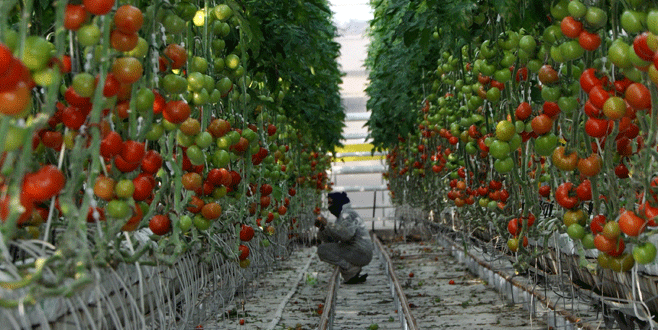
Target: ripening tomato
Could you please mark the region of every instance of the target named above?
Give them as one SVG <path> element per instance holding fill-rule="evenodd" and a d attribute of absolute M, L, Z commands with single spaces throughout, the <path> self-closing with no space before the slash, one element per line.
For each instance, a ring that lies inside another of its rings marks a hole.
<path fill-rule="evenodd" d="M 540 114 L 532 119 L 531 124 L 531 126 L 536 135 L 542 135 L 547 133 L 551 130 L 553 125 L 553 121 L 548 115 L 544 114 Z"/>
<path fill-rule="evenodd" d="M 139 39 L 139 35 L 136 33 L 125 33 L 119 30 L 111 30 L 110 39 L 110 43 L 111 47 L 121 52 L 128 52 L 132 50 L 137 46 Z"/>
<path fill-rule="evenodd" d="M 241 244 L 239 246 L 239 260 L 242 260 L 240 261 L 247 259 L 250 253 L 250 250 L 248 246 Z"/>
<path fill-rule="evenodd" d="M 634 108 L 638 110 L 643 110 L 651 108 L 651 96 L 648 88 L 644 84 L 640 83 L 631 83 L 626 89 L 624 97 L 628 104 Z"/>
<path fill-rule="evenodd" d="M 598 154 L 594 153 L 589 156 L 590 157 L 580 159 L 577 166 L 580 173 L 585 176 L 589 177 L 597 175 L 600 171 L 602 166 L 602 159 Z"/>
<path fill-rule="evenodd" d="M 118 81 L 124 84 L 131 84 L 139 80 L 143 73 L 143 67 L 140 61 L 133 57 L 122 57 L 114 60 L 112 67 L 112 72 Z"/>
<path fill-rule="evenodd" d="M 221 206 L 217 203 L 216 202 L 212 202 L 204 205 L 201 210 L 201 213 L 204 217 L 205 218 L 209 220 L 214 220 L 218 219 L 221 215 L 222 214 L 222 210 Z"/>
<path fill-rule="evenodd" d="M 171 61 L 171 65 L 172 69 L 178 69 L 182 67 L 186 63 L 187 59 L 187 53 L 184 47 L 177 44 L 169 44 L 164 51 L 164 55 Z"/>
<path fill-rule="evenodd" d="M 554 166 L 561 170 L 566 171 L 572 171 L 576 168 L 578 160 L 578 156 L 576 152 L 572 151 L 568 154 L 566 154 L 566 148 L 562 146 L 559 146 L 553 151 L 551 159 Z"/>
<path fill-rule="evenodd" d="M 32 100 L 31 97 L 31 89 L 27 83 L 22 81 L 18 81 L 13 90 L 7 90 L 0 93 L 0 113 L 9 116 L 19 116 L 26 112 L 30 105 Z"/>

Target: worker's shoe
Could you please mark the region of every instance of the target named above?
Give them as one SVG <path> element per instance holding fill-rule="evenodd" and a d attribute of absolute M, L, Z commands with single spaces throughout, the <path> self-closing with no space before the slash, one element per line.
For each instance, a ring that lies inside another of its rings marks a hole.
<path fill-rule="evenodd" d="M 366 281 L 368 274 L 365 274 L 363 275 L 358 274 L 356 275 L 350 279 L 344 282 L 344 284 L 356 284 L 363 283 Z"/>
<path fill-rule="evenodd" d="M 352 265 L 347 268 L 348 269 L 341 268 L 341 274 L 344 280 L 347 281 L 357 276 L 359 276 L 361 268 L 361 267 L 353 265 Z"/>

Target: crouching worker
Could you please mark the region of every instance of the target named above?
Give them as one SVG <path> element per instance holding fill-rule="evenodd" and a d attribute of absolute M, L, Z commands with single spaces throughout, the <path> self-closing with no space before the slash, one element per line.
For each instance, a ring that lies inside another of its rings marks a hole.
<path fill-rule="evenodd" d="M 368 265 L 372 259 L 373 245 L 362 219 L 351 207 L 350 201 L 345 192 L 328 194 L 329 212 L 338 218 L 333 224 L 328 224 L 326 218 L 320 216 L 316 219 L 315 226 L 319 228 L 318 237 L 323 243 L 318 246 L 317 252 L 320 260 L 339 267 L 345 284 L 354 284 L 366 282 L 367 274 L 360 274 L 362 267 Z"/>

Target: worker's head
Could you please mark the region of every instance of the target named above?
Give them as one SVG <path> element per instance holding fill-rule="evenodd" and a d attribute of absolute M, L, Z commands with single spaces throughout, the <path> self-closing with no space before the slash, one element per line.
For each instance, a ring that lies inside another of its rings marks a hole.
<path fill-rule="evenodd" d="M 342 206 L 350 202 L 350 200 L 345 192 L 334 192 L 328 194 L 328 205 L 329 203 L 328 209 L 333 216 L 339 217 L 342 210 Z"/>

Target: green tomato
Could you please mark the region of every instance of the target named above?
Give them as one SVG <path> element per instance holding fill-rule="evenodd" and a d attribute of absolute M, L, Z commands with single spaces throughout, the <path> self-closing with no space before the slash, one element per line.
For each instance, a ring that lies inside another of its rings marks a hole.
<path fill-rule="evenodd" d="M 638 33 L 645 30 L 644 22 L 648 19 L 646 14 L 642 12 L 633 10 L 625 10 L 622 14 L 620 18 L 620 23 L 622 27 L 627 33 L 632 34 Z"/>
<path fill-rule="evenodd" d="M 512 151 L 517 150 L 520 146 L 522 142 L 522 138 L 519 134 L 515 133 L 512 137 L 510 141 L 508 142 L 510 146 L 510 150 Z"/>
<path fill-rule="evenodd" d="M 167 93 L 172 94 L 180 94 L 186 91 L 188 82 L 185 78 L 171 73 L 164 76 L 164 77 L 161 81 L 161 86 Z"/>
<path fill-rule="evenodd" d="M 496 87 L 492 87 L 486 92 L 487 100 L 488 100 L 493 103 L 497 103 L 500 99 L 501 95 L 501 91 Z"/>
<path fill-rule="evenodd" d="M 6 152 L 17 150 L 23 146 L 25 142 L 27 135 L 27 130 L 24 128 L 18 127 L 11 125 L 8 129 L 7 134 L 6 132 L 4 146 L 1 151 Z"/>
<path fill-rule="evenodd" d="M 647 14 L 647 22 L 646 20 L 647 27 L 650 32 L 655 35 L 658 35 L 658 9 L 651 9 Z"/>
<path fill-rule="evenodd" d="M 137 111 L 141 113 L 153 110 L 153 104 L 155 100 L 155 96 L 152 90 L 148 88 L 140 88 L 136 94 L 135 107 Z"/>
<path fill-rule="evenodd" d="M 502 83 L 505 83 L 511 80 L 512 75 L 510 70 L 506 68 L 502 68 L 504 69 L 499 70 L 494 73 L 494 79 Z"/>
<path fill-rule="evenodd" d="M 657 250 L 654 244 L 650 242 L 645 242 L 647 243 L 642 243 L 635 246 L 632 251 L 632 254 L 635 261 L 640 264 L 648 264 L 653 262 L 657 254 Z"/>
<path fill-rule="evenodd" d="M 567 229 L 567 233 L 570 238 L 574 240 L 580 240 L 584 237 L 586 233 L 584 227 L 581 225 L 577 223 L 572 223 L 574 224 L 569 225 Z"/>
<path fill-rule="evenodd" d="M 561 96 L 558 100 L 558 105 L 561 111 L 565 113 L 565 115 L 569 116 L 577 109 L 579 105 L 578 98 L 574 96 Z"/>
<path fill-rule="evenodd" d="M 569 1 L 567 0 L 560 0 L 554 4 L 550 9 L 550 12 L 553 17 L 556 21 L 560 21 L 561 20 L 565 17 L 569 15 L 568 8 Z"/>
<path fill-rule="evenodd" d="M 165 17 L 162 23 L 164 27 L 167 34 L 174 35 L 182 34 L 186 27 L 186 22 L 179 16 L 174 14 L 170 14 Z"/>
<path fill-rule="evenodd" d="M 534 53 L 536 49 L 537 45 L 536 41 L 533 36 L 527 35 L 522 36 L 519 41 L 519 46 L 520 50 L 521 50 L 528 54 L 534 54 Z"/>
<path fill-rule="evenodd" d="M 216 168 L 222 168 L 227 166 L 230 162 L 230 154 L 225 150 L 219 149 L 221 150 L 217 150 L 213 153 L 212 160 L 211 159 L 212 163 Z"/>
<path fill-rule="evenodd" d="M 631 47 L 621 39 L 616 39 L 612 44 L 608 50 L 608 59 L 616 66 L 623 69 L 632 67 L 632 63 L 629 54 L 632 50 L 633 51 Z"/>
<path fill-rule="evenodd" d="M 507 158 L 501 159 L 496 159 L 494 162 L 494 169 L 499 173 L 505 173 L 509 172 L 513 169 L 514 163 L 514 162 L 513 158 L 508 156 Z"/>
<path fill-rule="evenodd" d="M 146 133 L 145 138 L 150 141 L 156 141 L 160 139 L 164 134 L 164 129 L 161 123 L 154 123 L 151 127 L 151 129 Z"/>
<path fill-rule="evenodd" d="M 28 36 L 25 42 L 23 53 L 21 59 L 26 67 L 32 71 L 38 71 L 44 69 L 48 63 L 51 57 L 51 53 L 54 49 L 54 45 L 47 41 L 45 38 L 36 36 Z"/>
<path fill-rule="evenodd" d="M 607 23 L 607 16 L 606 12 L 602 9 L 594 6 L 587 7 L 587 12 L 585 16 L 585 21 L 594 29 L 602 27 Z"/>
<path fill-rule="evenodd" d="M 84 47 L 93 46 L 99 43 L 101 36 L 101 30 L 97 25 L 92 23 L 93 24 L 88 24 L 83 26 L 78 29 L 77 34 L 78 41 L 80 45 Z"/>
<path fill-rule="evenodd" d="M 193 223 L 195 227 L 199 230 L 204 231 L 211 227 L 211 221 L 207 219 L 200 214 L 197 214 L 193 219 Z"/>
<path fill-rule="evenodd" d="M 544 101 L 553 102 L 557 102 L 559 99 L 561 95 L 561 91 L 559 86 L 552 87 L 550 86 L 542 86 L 541 95 Z"/>
<path fill-rule="evenodd" d="M 587 6 L 585 5 L 581 2 L 577 0 L 573 0 L 568 3 L 568 8 L 569 15 L 577 19 L 584 18 L 587 12 Z"/>
<path fill-rule="evenodd" d="M 543 156 L 548 156 L 552 155 L 554 149 L 556 148 L 558 140 L 557 136 L 552 132 L 543 135 L 535 139 L 535 150 L 538 155 Z"/>
<path fill-rule="evenodd" d="M 208 67 L 208 62 L 205 58 L 198 56 L 193 56 L 189 63 L 189 71 L 192 72 L 199 72 L 204 73 L 207 71 Z"/>
<path fill-rule="evenodd" d="M 572 61 L 579 58 L 583 56 L 585 51 L 584 48 L 582 48 L 577 40 L 570 40 L 560 45 L 560 52 L 566 61 Z"/>
<path fill-rule="evenodd" d="M 82 97 L 88 98 L 94 95 L 95 87 L 96 83 L 95 81 L 95 77 L 89 73 L 85 72 L 81 72 L 76 74 L 73 78 L 72 82 L 72 86 L 76 93 Z"/>
<path fill-rule="evenodd" d="M 504 159 L 508 157 L 511 150 L 509 144 L 507 142 L 499 140 L 494 140 L 489 147 L 489 154 L 496 159 Z"/>
<path fill-rule="evenodd" d="M 594 237 L 592 233 L 586 233 L 582 239 L 581 240 L 582 244 L 585 249 L 593 249 L 595 248 L 594 241 Z"/>
<path fill-rule="evenodd" d="M 108 217 L 118 219 L 122 219 L 127 217 L 130 213 L 131 209 L 128 203 L 124 200 L 115 199 L 107 203 L 106 210 Z"/>
<path fill-rule="evenodd" d="M 195 143 L 199 148 L 204 149 L 209 147 L 214 142 L 213 139 L 212 135 L 208 132 L 207 131 L 203 131 L 198 134 L 195 138 Z"/>
<path fill-rule="evenodd" d="M 135 187 L 132 180 L 127 179 L 123 179 L 116 183 L 115 188 L 115 193 L 117 197 L 122 198 L 128 198 L 132 196 L 134 192 L 135 188 Z"/>
<path fill-rule="evenodd" d="M 190 145 L 186 151 L 186 154 L 192 164 L 192 165 L 196 166 L 203 165 L 205 162 L 205 155 L 203 151 L 196 145 Z"/>

